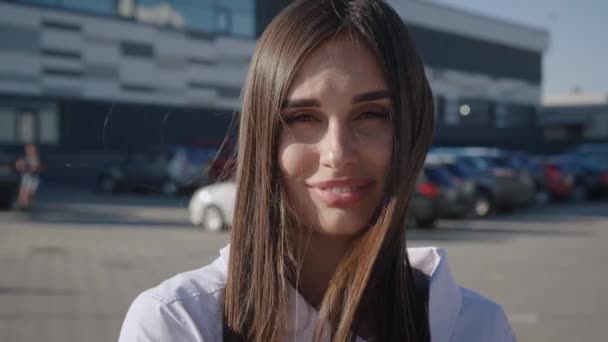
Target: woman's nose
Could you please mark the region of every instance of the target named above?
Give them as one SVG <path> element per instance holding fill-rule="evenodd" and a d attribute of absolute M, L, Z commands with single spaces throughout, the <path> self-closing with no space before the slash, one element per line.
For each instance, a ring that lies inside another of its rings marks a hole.
<path fill-rule="evenodd" d="M 320 146 L 319 147 L 321 162 L 324 166 L 336 169 L 342 169 L 356 163 L 357 159 L 357 150 L 356 141 L 353 136 L 353 132 L 351 132 L 347 124 L 339 122 L 336 120 L 328 123 L 327 129 L 324 137 L 319 142 Z"/>

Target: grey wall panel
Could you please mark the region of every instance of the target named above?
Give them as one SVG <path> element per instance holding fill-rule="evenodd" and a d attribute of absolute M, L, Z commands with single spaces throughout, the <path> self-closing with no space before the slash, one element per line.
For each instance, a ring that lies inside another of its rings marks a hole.
<path fill-rule="evenodd" d="M 185 96 L 188 102 L 193 105 L 204 106 L 212 106 L 216 101 L 218 97 L 216 89 L 212 88 L 203 89 L 201 88 L 194 89 L 190 87 L 186 92 Z"/>
<path fill-rule="evenodd" d="M 93 80 L 88 79 L 83 82 L 83 97 L 90 99 L 103 99 L 111 101 L 118 98 L 122 91 L 122 90 L 119 84 L 116 80 L 105 80 L 97 78 Z"/>
<path fill-rule="evenodd" d="M 130 40 L 123 40 L 120 44 L 120 49 L 123 56 L 143 58 L 145 59 L 150 58 L 154 58 L 155 53 L 153 45 L 145 42 L 141 42 Z"/>
<path fill-rule="evenodd" d="M 159 53 L 156 58 L 157 65 L 165 69 L 177 70 L 177 71 L 181 70 L 185 70 L 187 62 L 184 57 L 175 56 L 171 55 L 162 55 Z"/>
<path fill-rule="evenodd" d="M 80 79 L 83 75 L 83 74 L 82 70 L 77 70 L 60 68 L 56 68 L 43 66 L 42 71 L 42 73 L 45 78 L 50 76 L 51 77 L 53 76 L 62 77 L 70 79 L 75 79 L 73 78 Z"/>
<path fill-rule="evenodd" d="M 159 58 L 170 60 L 178 60 L 184 62 L 189 57 L 192 44 L 185 36 L 183 33 L 174 31 L 159 31 L 155 41 L 155 50 Z"/>
<path fill-rule="evenodd" d="M 80 97 L 82 92 L 82 88 L 78 86 L 73 86 L 75 87 L 70 86 L 52 85 L 43 85 L 43 93 L 46 95 L 56 96 L 63 97 Z"/>
<path fill-rule="evenodd" d="M 84 73 L 85 77 L 89 78 L 91 82 L 99 80 L 112 80 L 118 82 L 119 77 L 119 73 L 117 65 L 105 64 L 87 63 L 84 67 Z"/>
<path fill-rule="evenodd" d="M 185 69 L 168 69 L 164 67 L 158 66 L 156 70 L 156 76 L 158 80 L 157 85 L 160 89 L 177 90 L 175 91 L 185 90 L 187 89 L 187 85 L 186 81 L 187 77 Z"/>
<path fill-rule="evenodd" d="M 43 17 L 41 24 L 43 30 L 48 29 L 52 30 L 65 31 L 73 32 L 78 33 L 81 31 L 81 26 L 79 22 L 75 22 L 70 20 L 70 22 L 61 21 L 52 19 L 48 19 Z"/>
<path fill-rule="evenodd" d="M 105 33 L 106 37 L 116 39 L 116 41 L 128 40 L 131 41 L 154 45 L 159 28 L 123 21 L 111 21 L 111 25 Z"/>
<path fill-rule="evenodd" d="M 80 96 L 82 93 L 82 88 L 83 82 L 82 78 L 78 75 L 70 75 L 65 73 L 58 72 L 54 73 L 47 73 L 42 81 L 42 85 L 43 91 L 47 91 L 49 95 L 63 94 L 61 95 L 71 95 Z"/>
<path fill-rule="evenodd" d="M 121 37 L 118 30 L 119 30 L 114 22 L 109 20 L 98 18 L 91 18 L 83 22 L 82 33 L 86 40 L 103 44 L 104 43 L 116 43 L 120 41 Z"/>
<path fill-rule="evenodd" d="M 121 59 L 119 65 L 120 81 L 125 84 L 151 85 L 155 85 L 158 81 L 156 70 L 157 68 L 155 61 L 150 59 L 145 60 L 140 58 L 125 57 Z"/>
<path fill-rule="evenodd" d="M 35 29 L 39 29 L 41 20 L 40 17 L 40 11 L 29 8 L 18 6 L 13 6 L 9 4 L 3 3 L 0 2 L 0 23 L 7 25 L 12 25 L 20 27 Z"/>
<path fill-rule="evenodd" d="M 116 67 L 118 67 L 121 57 L 120 51 L 118 43 L 93 41 L 86 39 L 84 47 L 82 53 L 82 59 L 85 64 L 89 63 L 94 64 L 106 64 L 113 65 Z"/>
<path fill-rule="evenodd" d="M 43 57 L 60 58 L 68 60 L 81 60 L 81 53 L 78 49 L 70 48 L 45 47 L 44 47 L 40 48 L 40 53 Z"/>
<path fill-rule="evenodd" d="M 83 46 L 83 39 L 82 35 L 78 32 L 74 32 L 62 30 L 48 29 L 41 31 L 41 48 L 45 48 L 52 49 L 70 51 L 80 51 Z"/>
<path fill-rule="evenodd" d="M 8 23 L 0 22 L 0 53 L 7 51 L 19 51 L 31 53 L 37 53 L 40 45 L 40 38 L 39 31 L 33 28 L 18 26 Z"/>
<path fill-rule="evenodd" d="M 149 94 L 156 93 L 156 87 L 150 85 L 134 84 L 124 83 L 122 84 L 121 85 L 121 89 L 128 93 L 130 92 L 136 94 L 134 93 L 140 94 L 144 93 L 145 94 Z"/>
<path fill-rule="evenodd" d="M 5 51 L 5 52 L 0 53 L 0 73 L 2 72 L 20 75 L 28 75 L 36 77 L 39 77 L 41 73 L 41 59 L 39 55 L 26 52 Z"/>
<path fill-rule="evenodd" d="M 83 62 L 79 59 L 73 59 L 56 57 L 44 56 L 42 62 L 43 67 L 49 68 L 69 70 L 78 71 L 82 72 L 84 68 L 83 67 Z"/>
<path fill-rule="evenodd" d="M 188 42 L 188 46 L 185 52 L 188 59 L 200 60 L 217 61 L 218 57 L 218 47 L 213 43 L 215 42 L 199 41 L 190 39 L 186 41 Z"/>
<path fill-rule="evenodd" d="M 7 82 L 29 83 L 35 83 L 33 84 L 40 82 L 40 77 L 31 75 L 27 75 L 19 74 L 8 72 L 0 72 L 0 80 Z"/>

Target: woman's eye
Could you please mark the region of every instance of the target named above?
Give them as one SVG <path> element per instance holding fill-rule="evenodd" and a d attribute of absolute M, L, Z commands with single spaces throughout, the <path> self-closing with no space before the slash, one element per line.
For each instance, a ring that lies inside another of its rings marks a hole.
<path fill-rule="evenodd" d="M 299 113 L 288 116 L 285 120 L 287 124 L 288 124 L 300 122 L 313 122 L 318 120 L 315 117 L 309 113 Z"/>
<path fill-rule="evenodd" d="M 389 113 L 386 111 L 368 111 L 361 113 L 358 117 L 358 119 L 364 120 L 369 119 L 389 119 Z"/>

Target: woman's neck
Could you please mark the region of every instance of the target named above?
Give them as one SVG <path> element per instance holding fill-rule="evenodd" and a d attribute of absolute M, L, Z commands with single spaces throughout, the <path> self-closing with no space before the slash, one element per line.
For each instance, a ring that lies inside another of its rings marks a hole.
<path fill-rule="evenodd" d="M 303 239 L 299 244 L 299 250 L 301 254 L 302 263 L 297 286 L 298 290 L 310 305 L 319 309 L 328 285 L 344 255 L 352 245 L 352 239 L 346 239 L 339 237 L 333 237 L 320 234 L 313 231 L 308 234 L 304 234 Z"/>

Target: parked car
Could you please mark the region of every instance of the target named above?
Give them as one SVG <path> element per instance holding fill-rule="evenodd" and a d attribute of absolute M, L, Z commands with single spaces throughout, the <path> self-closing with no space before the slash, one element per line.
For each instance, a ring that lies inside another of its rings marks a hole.
<path fill-rule="evenodd" d="M 544 162 L 542 157 L 533 156 L 524 151 L 510 151 L 509 156 L 511 165 L 518 169 L 525 169 L 533 180 L 535 189 L 535 195 L 537 203 L 546 203 L 550 198 L 550 192 L 548 188 L 549 179 Z"/>
<path fill-rule="evenodd" d="M 423 182 L 427 183 L 438 193 L 437 198 L 437 205 L 439 217 L 444 218 L 463 218 L 471 215 L 475 197 L 475 190 L 473 182 L 460 180 L 452 175 L 442 163 L 436 163 L 427 159 L 423 171 Z"/>
<path fill-rule="evenodd" d="M 450 151 L 473 166 L 478 168 L 481 172 L 485 172 L 493 177 L 497 187 L 496 195 L 500 193 L 501 197 L 497 196 L 494 200 L 497 209 L 505 211 L 509 211 L 519 207 L 526 206 L 534 201 L 536 194 L 535 184 L 530 174 L 526 169 L 514 165 L 506 152 L 502 150 L 493 148 L 457 148 Z"/>
<path fill-rule="evenodd" d="M 473 166 L 469 165 L 461 158 L 448 154 L 442 154 L 430 153 L 429 157 L 434 158 L 446 168 L 458 181 L 471 183 L 474 190 L 474 198 L 472 206 L 472 214 L 477 217 L 485 217 L 491 214 L 494 210 L 495 205 L 494 201 L 496 189 L 493 178 L 484 172 L 481 172 Z"/>
<path fill-rule="evenodd" d="M 205 150 L 182 146 L 162 145 L 127 153 L 120 163 L 107 166 L 97 177 L 97 189 L 102 192 L 111 193 L 122 191 L 135 191 L 140 190 L 158 192 L 167 195 L 174 195 L 181 191 L 192 191 L 206 183 L 206 172 L 211 153 Z"/>
<path fill-rule="evenodd" d="M 203 187 L 196 191 L 192 196 L 188 206 L 190 222 L 194 225 L 210 232 L 219 232 L 231 226 L 233 221 L 234 210 L 234 206 L 236 195 L 236 184 L 232 181 L 228 181 L 211 184 Z M 434 228 L 438 215 L 438 208 L 439 190 L 432 184 L 424 179 L 424 175 L 419 178 L 417 190 L 413 196 L 410 211 L 410 218 L 418 228 Z"/>
<path fill-rule="evenodd" d="M 486 148 L 464 148 L 442 147 L 432 149 L 432 153 L 448 154 L 456 157 L 462 163 L 476 172 L 481 179 L 484 185 L 482 193 L 489 197 L 492 205 L 491 212 L 495 209 L 499 211 L 509 211 L 515 208 L 523 206 L 531 202 L 535 195 L 535 188 L 532 180 L 529 174 L 524 173 L 520 174 L 510 166 L 507 160 L 504 160 L 504 152 L 498 149 Z"/>
<path fill-rule="evenodd" d="M 16 199 L 20 183 L 21 178 L 15 167 L 16 157 L 9 153 L 0 150 L 0 209 L 10 209 L 13 205 Z"/>
<path fill-rule="evenodd" d="M 608 195 L 608 163 L 602 164 L 600 160 L 589 158 L 576 154 L 567 154 L 555 158 L 554 163 L 558 165 L 563 169 L 567 170 L 572 175 L 573 181 L 573 188 L 571 196 L 576 202 Z"/>
<path fill-rule="evenodd" d="M 426 229 L 434 228 L 439 217 L 439 205 L 440 191 L 438 187 L 426 179 L 424 172 L 421 172 L 418 177 L 415 191 L 412 197 L 409 212 L 409 219 L 414 227 Z"/>
<path fill-rule="evenodd" d="M 194 192 L 188 206 L 190 220 L 192 224 L 205 230 L 213 232 L 218 232 L 223 230 L 232 225 L 234 212 L 234 205 L 236 197 L 236 184 L 232 181 L 226 181 L 212 184 L 205 186 Z"/>
<path fill-rule="evenodd" d="M 573 164 L 565 159 L 561 158 L 549 158 L 544 162 L 547 178 L 547 187 L 550 199 L 553 201 L 559 201 L 569 199 L 573 194 L 575 187 L 575 177 Z"/>

